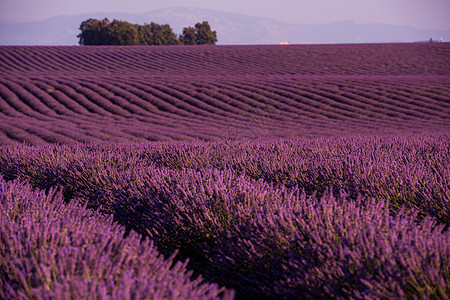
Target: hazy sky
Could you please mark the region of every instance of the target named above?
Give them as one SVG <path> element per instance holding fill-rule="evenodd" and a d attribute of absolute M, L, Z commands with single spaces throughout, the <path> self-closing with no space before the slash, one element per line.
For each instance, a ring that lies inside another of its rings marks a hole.
<path fill-rule="evenodd" d="M 59 15 L 105 12 L 142 13 L 162 8 L 181 6 L 196 7 L 278 19 L 297 24 L 318 23 L 353 20 L 359 23 L 384 23 L 400 25 L 410 25 L 420 29 L 429 28 L 450 30 L 450 0 L 225 0 L 193 0 L 187 1 L 175 0 L 58 0 L 0 0 L 0 22 L 10 22 L 40 20 Z"/>

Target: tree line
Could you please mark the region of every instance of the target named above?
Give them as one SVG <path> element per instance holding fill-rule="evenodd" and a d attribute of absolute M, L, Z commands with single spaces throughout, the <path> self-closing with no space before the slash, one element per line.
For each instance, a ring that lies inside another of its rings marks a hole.
<path fill-rule="evenodd" d="M 81 32 L 78 36 L 80 45 L 195 45 L 214 44 L 218 41 L 216 31 L 212 31 L 207 21 L 200 23 L 196 23 L 194 27 L 185 27 L 180 35 L 176 35 L 168 24 L 159 24 L 152 22 L 149 24 L 140 25 L 114 19 L 111 23 L 107 18 L 100 20 L 90 18 L 82 22 L 79 28 Z"/>

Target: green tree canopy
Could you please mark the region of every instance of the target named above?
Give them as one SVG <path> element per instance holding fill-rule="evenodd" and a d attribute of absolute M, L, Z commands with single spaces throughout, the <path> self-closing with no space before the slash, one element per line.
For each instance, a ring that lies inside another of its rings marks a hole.
<path fill-rule="evenodd" d="M 134 25 L 124 21 L 113 20 L 108 26 L 107 29 L 108 41 L 108 45 L 139 45 L 139 38 L 137 25 Z"/>
<path fill-rule="evenodd" d="M 132 24 L 125 21 L 114 20 L 111 22 L 106 18 L 102 20 L 92 19 L 85 20 L 81 24 L 79 28 L 81 32 L 78 36 L 80 45 L 176 45 L 215 44 L 217 40 L 215 31 L 211 31 L 210 25 L 206 22 L 196 24 L 195 27 L 188 27 L 183 29 L 183 33 L 178 37 L 173 31 L 169 24 L 165 24 L 161 25 L 154 22 L 142 25 Z"/>
<path fill-rule="evenodd" d="M 185 27 L 184 29 L 183 27 L 183 32 L 181 36 L 180 37 L 181 42 L 185 45 L 195 45 L 196 43 L 196 29 L 193 27 Z"/>
<path fill-rule="evenodd" d="M 138 26 L 138 30 L 139 44 L 142 45 L 153 45 L 153 33 L 150 25 L 149 24 L 145 24 L 142 26 Z"/>
<path fill-rule="evenodd" d="M 209 44 L 214 45 L 218 41 L 216 31 L 212 31 L 210 26 L 208 22 L 204 21 L 205 22 L 195 24 L 195 27 L 185 27 L 181 36 L 180 37 L 180 41 L 185 45 L 198 45 Z"/>
<path fill-rule="evenodd" d="M 210 44 L 214 45 L 218 40 L 217 39 L 216 31 L 212 31 L 208 22 L 204 21 L 205 22 L 195 24 L 196 36 L 196 44 L 201 45 L 206 44 Z"/>
<path fill-rule="evenodd" d="M 80 45 L 108 45 L 108 36 L 107 29 L 110 23 L 110 21 L 106 18 L 102 20 L 92 19 L 85 20 L 81 23 L 80 28 L 81 32 L 78 36 Z"/>

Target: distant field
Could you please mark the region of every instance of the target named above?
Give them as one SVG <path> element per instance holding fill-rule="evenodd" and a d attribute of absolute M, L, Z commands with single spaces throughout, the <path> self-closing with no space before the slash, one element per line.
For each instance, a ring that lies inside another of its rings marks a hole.
<path fill-rule="evenodd" d="M 24 143 L 35 144 L 104 141 L 188 140 L 195 139 L 210 140 L 250 138 L 340 136 L 359 134 L 413 133 L 446 131 L 450 129 L 450 43 L 424 44 L 321 45 L 257 46 L 103 47 L 0 47 L 0 144 Z"/>

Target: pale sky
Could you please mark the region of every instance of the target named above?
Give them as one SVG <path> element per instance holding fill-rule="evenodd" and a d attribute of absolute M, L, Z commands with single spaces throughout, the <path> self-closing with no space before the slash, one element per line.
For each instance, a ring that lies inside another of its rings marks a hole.
<path fill-rule="evenodd" d="M 143 13 L 158 9 L 178 6 L 202 8 L 243 14 L 260 17 L 267 17 L 297 24 L 318 24 L 352 20 L 358 23 L 383 23 L 399 25 L 408 25 L 421 29 L 433 29 L 450 30 L 450 0 L 274 0 L 192 0 L 188 1 L 176 0 L 86 0 L 0 0 L 0 22 L 17 22 L 41 20 L 60 15 L 103 12 Z"/>

